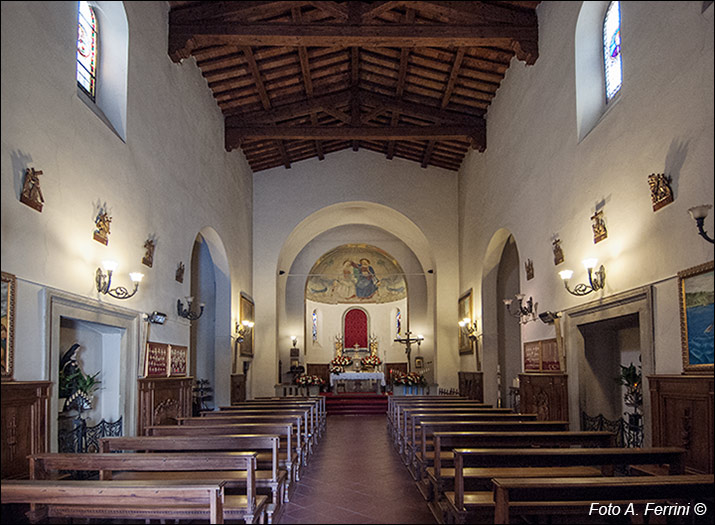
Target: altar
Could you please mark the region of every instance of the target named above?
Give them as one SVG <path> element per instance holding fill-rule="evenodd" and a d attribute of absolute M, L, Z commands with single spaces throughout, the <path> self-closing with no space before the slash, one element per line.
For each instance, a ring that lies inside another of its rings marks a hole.
<path fill-rule="evenodd" d="M 386 384 L 383 372 L 344 372 L 339 374 L 330 374 L 330 385 L 334 392 L 371 392 L 382 393 Z"/>

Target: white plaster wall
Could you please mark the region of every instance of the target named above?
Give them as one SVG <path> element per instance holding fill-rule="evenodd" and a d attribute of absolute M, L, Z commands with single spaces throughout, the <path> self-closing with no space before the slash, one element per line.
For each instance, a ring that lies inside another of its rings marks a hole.
<path fill-rule="evenodd" d="M 484 154 L 470 152 L 460 171 L 460 289 L 474 288 L 477 317 L 482 310 L 481 289 L 489 242 L 501 228 L 514 233 L 520 258 L 521 292 L 539 302 L 539 310 L 559 311 L 597 299 L 600 293 L 581 299 L 567 293 L 556 271 L 568 267 L 574 270 L 573 284 L 587 279 L 580 261 L 589 256 L 597 256 L 608 272 L 603 297 L 650 284 L 654 284 L 656 373 L 678 373 L 682 372 L 676 272 L 713 259 L 713 246 L 701 239 L 686 209 L 697 204 L 713 204 L 713 6 L 701 13 L 702 2 L 622 2 L 624 84 L 619 101 L 582 141 L 578 144 L 573 55 L 573 37 L 581 2 L 542 2 L 539 7 L 539 58 L 533 67 L 514 60 L 487 115 L 488 148 Z M 652 173 L 672 175 L 675 201 L 654 214 L 646 177 Z M 605 202 L 604 212 L 609 238 L 594 246 L 590 218 L 600 201 Z M 555 327 L 538 322 L 523 326 L 522 341 L 553 337 Z M 554 268 L 551 240 L 554 233 L 561 237 L 566 262 Z M 496 351 L 495 335 L 485 326 L 485 355 Z M 534 261 L 535 279 L 526 282 L 522 265 L 528 257 Z M 493 385 L 489 383 L 493 370 L 486 369 L 486 401 L 494 401 Z M 713 213 L 706 219 L 706 230 L 713 232 Z M 464 370 L 473 365 L 470 357 L 461 358 Z"/>
<path fill-rule="evenodd" d="M 0 162 L 2 173 L 2 269 L 18 277 L 18 297 L 15 380 L 46 379 L 44 350 L 48 344 L 43 333 L 42 289 L 47 286 L 95 299 L 94 273 L 102 259 L 113 258 L 120 263 L 115 283 L 129 285 L 128 271 L 142 271 L 145 276 L 137 296 L 123 302 L 103 296 L 99 300 L 144 312 L 159 310 L 170 314 L 166 325 L 152 325 L 152 340 L 188 345 L 189 323 L 176 317 L 176 299 L 190 294 L 190 278 L 179 284 L 174 278 L 177 265 L 183 260 L 189 277 L 191 252 L 195 236 L 205 227 L 212 227 L 225 245 L 230 267 L 232 318 L 238 318 L 238 290 L 250 290 L 252 266 L 252 174 L 241 152 L 224 151 L 223 117 L 193 59 L 176 64 L 167 55 L 168 4 L 164 2 L 130 2 L 125 4 L 129 27 L 129 61 L 127 105 L 127 139 L 125 144 L 78 98 L 75 77 L 76 2 L 2 2 L 2 140 Z M 18 202 L 25 169 L 28 165 L 42 171 L 41 184 L 45 202 L 42 214 Z M 113 219 L 108 247 L 92 240 L 97 205 L 106 203 Z M 142 265 L 144 241 L 152 234 L 157 238 L 153 269 Z M 225 392 L 217 392 L 217 397 L 228 399 L 228 377 Z"/>
<path fill-rule="evenodd" d="M 440 386 L 457 386 L 457 364 L 456 331 L 458 283 L 457 228 L 457 173 L 435 168 L 422 169 L 417 164 L 399 159 L 388 161 L 381 155 L 373 152 L 345 150 L 328 155 L 323 161 L 311 160 L 294 164 L 290 170 L 278 168 L 254 174 L 254 297 L 256 305 L 256 354 L 254 365 L 257 376 L 264 378 L 276 377 L 278 348 L 289 340 L 277 341 L 278 315 L 285 306 L 277 303 L 280 289 L 278 270 L 288 271 L 294 258 L 310 239 L 294 250 L 284 269 L 278 266 L 284 247 L 292 241 L 291 234 L 310 217 L 331 206 L 354 201 L 368 204 L 336 208 L 335 214 L 320 218 L 324 223 L 311 226 L 316 235 L 342 224 L 365 224 L 379 227 L 399 237 L 412 249 L 425 270 L 434 269 L 428 280 L 427 287 L 434 290 L 434 303 L 427 317 L 430 327 L 411 326 L 414 332 L 423 332 L 427 328 L 433 328 L 437 380 Z M 386 220 L 387 214 L 380 214 L 380 206 L 385 206 L 418 228 L 406 239 L 402 234 L 411 230 L 396 220 Z M 266 382 L 254 390 L 255 395 L 269 395 L 274 385 Z M 413 247 L 420 242 L 419 236 L 426 240 L 428 256 Z"/>

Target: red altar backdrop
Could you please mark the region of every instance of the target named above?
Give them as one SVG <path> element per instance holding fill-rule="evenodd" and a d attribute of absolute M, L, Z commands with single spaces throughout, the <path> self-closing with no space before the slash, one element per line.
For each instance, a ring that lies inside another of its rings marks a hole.
<path fill-rule="evenodd" d="M 356 343 L 361 348 L 368 348 L 368 333 L 367 314 L 362 310 L 357 308 L 353 308 L 346 313 L 344 319 L 344 348 L 349 349 L 354 348 Z"/>

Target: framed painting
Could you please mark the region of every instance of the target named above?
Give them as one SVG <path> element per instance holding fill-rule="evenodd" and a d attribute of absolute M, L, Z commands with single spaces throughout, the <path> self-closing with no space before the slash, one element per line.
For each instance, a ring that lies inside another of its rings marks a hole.
<path fill-rule="evenodd" d="M 187 372 L 188 346 L 170 345 L 169 348 L 170 361 L 169 372 L 169 376 L 186 376 Z"/>
<path fill-rule="evenodd" d="M 240 322 L 247 321 L 255 322 L 255 315 L 254 311 L 255 307 L 254 302 L 243 291 L 240 296 Z M 239 345 L 239 352 L 241 356 L 250 357 L 254 356 L 254 331 L 253 327 L 248 327 L 242 342 Z"/>
<path fill-rule="evenodd" d="M 13 381 L 14 357 L 15 315 L 16 293 L 16 276 L 2 271 L 1 319 L 0 320 L 2 333 L 1 376 L 2 381 Z"/>
<path fill-rule="evenodd" d="M 713 316 L 714 310 L 714 280 L 713 275 L 714 261 L 709 262 L 677 273 L 680 301 L 681 338 L 684 373 L 712 373 L 714 360 Z"/>
<path fill-rule="evenodd" d="M 556 338 L 537 341 L 527 342 L 523 343 L 524 353 L 524 372 L 528 373 L 545 372 L 560 372 L 561 370 L 557 340 Z"/>
<path fill-rule="evenodd" d="M 170 347 L 168 344 L 155 342 L 147 342 L 147 348 L 145 362 L 145 368 L 144 373 L 145 377 L 166 377 L 169 373 Z"/>
<path fill-rule="evenodd" d="M 458 309 L 458 315 L 459 313 L 458 321 L 461 321 L 467 318 L 471 321 L 473 319 L 472 314 L 473 309 L 472 302 L 472 289 L 470 289 L 459 298 Z M 459 335 L 458 346 L 460 354 L 471 354 L 473 351 L 473 346 L 468 334 L 468 332 L 465 328 L 459 327 Z"/>

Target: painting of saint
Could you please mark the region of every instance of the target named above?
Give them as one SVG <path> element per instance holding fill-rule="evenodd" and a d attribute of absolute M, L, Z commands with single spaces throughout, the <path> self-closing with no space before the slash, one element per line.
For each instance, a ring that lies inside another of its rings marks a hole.
<path fill-rule="evenodd" d="M 368 299 L 373 297 L 378 290 L 379 280 L 376 275 L 374 269 L 367 258 L 361 258 L 358 264 L 353 263 L 356 280 L 355 289 L 355 295 L 362 299 Z"/>

